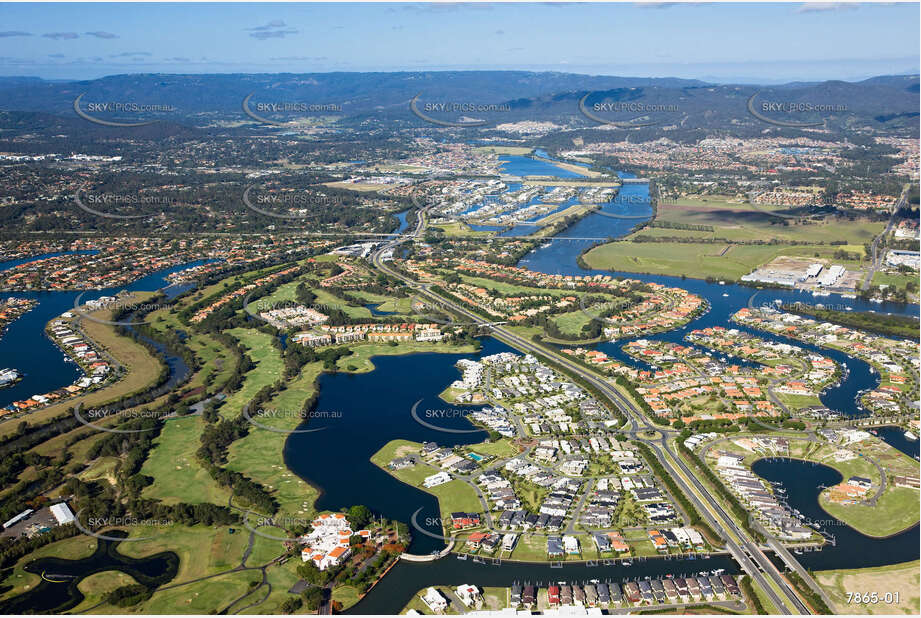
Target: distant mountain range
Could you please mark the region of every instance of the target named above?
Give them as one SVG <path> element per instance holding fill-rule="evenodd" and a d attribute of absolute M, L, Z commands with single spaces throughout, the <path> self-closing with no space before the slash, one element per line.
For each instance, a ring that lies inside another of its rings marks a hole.
<path fill-rule="evenodd" d="M 33 113 L 32 122 L 41 125 L 45 114 L 75 118 L 74 101 L 82 94 L 81 106 L 106 102 L 170 105 L 176 110 L 143 116 L 198 127 L 220 121 L 250 122 L 241 109 L 243 100 L 251 94 L 252 105 L 278 103 L 335 106 L 339 114 L 355 124 L 376 117 L 401 125 L 427 124 L 411 112 L 409 104 L 418 94 L 418 104 L 435 108 L 426 115 L 450 122 L 484 121 L 490 125 L 527 120 L 577 121 L 589 127 L 601 124 L 579 113 L 580 101 L 587 110 L 606 104 L 623 104 L 619 113 L 603 117 L 620 122 L 704 128 L 729 128 L 739 125 L 757 127 L 760 121 L 749 112 L 749 99 L 758 92 L 757 105 L 769 110 L 772 103 L 828 106 L 833 110 L 810 113 L 765 112 L 767 116 L 796 121 L 823 121 L 842 130 L 870 129 L 885 132 L 917 131 L 919 103 L 919 76 L 880 76 L 858 82 L 833 81 L 765 86 L 715 84 L 688 79 L 593 76 L 568 73 L 512 71 L 448 71 L 442 72 L 175 75 L 171 74 L 116 75 L 89 81 L 49 81 L 32 77 L 0 77 L 0 111 Z M 505 105 L 502 111 L 441 111 L 436 105 L 446 103 Z M 662 113 L 629 113 L 629 109 L 674 108 Z M 282 120 L 291 118 L 267 112 L 260 115 Z"/>

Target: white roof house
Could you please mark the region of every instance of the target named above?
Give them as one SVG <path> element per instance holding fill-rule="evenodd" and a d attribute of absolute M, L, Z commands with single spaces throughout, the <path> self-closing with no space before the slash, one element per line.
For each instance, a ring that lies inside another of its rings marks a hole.
<path fill-rule="evenodd" d="M 58 522 L 58 525 L 63 525 L 74 522 L 75 518 L 72 512 L 65 502 L 50 506 L 50 509 L 52 514 Z"/>

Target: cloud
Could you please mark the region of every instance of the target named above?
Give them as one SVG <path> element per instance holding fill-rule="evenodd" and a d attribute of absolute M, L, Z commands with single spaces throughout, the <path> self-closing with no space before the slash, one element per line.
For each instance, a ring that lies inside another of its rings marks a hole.
<path fill-rule="evenodd" d="M 310 61 L 325 61 L 329 58 L 325 56 L 318 57 L 302 56 L 284 56 L 282 57 L 270 57 L 269 60 L 273 61 L 286 62 L 297 61 L 295 62 Z"/>
<path fill-rule="evenodd" d="M 805 3 L 798 7 L 796 12 L 801 14 L 810 13 L 855 10 L 859 7 L 856 3 L 834 2 L 820 2 L 816 3 Z"/>
<path fill-rule="evenodd" d="M 46 33 L 41 36 L 52 39 L 57 40 L 70 40 L 79 38 L 79 34 L 74 32 L 57 32 L 53 33 Z"/>
<path fill-rule="evenodd" d="M 122 52 L 118 54 L 113 54 L 108 57 L 115 58 L 120 58 L 143 57 L 149 57 L 153 55 L 149 52 L 134 51 L 130 52 Z"/>
<path fill-rule="evenodd" d="M 501 36 L 505 34 L 505 31 L 500 29 L 498 30 L 496 30 L 495 33 L 496 35 Z"/>
<path fill-rule="evenodd" d="M 48 57 L 52 58 L 56 58 L 58 59 L 63 58 L 66 56 L 64 54 L 56 53 L 54 54 L 49 54 Z"/>
<path fill-rule="evenodd" d="M 694 6 L 704 4 L 703 2 L 637 2 L 633 5 L 640 8 L 657 9 L 667 9 L 682 6 Z"/>
<path fill-rule="evenodd" d="M 415 3 L 403 5 L 404 10 L 420 12 L 437 13 L 453 12 L 462 9 L 469 9 L 492 10 L 493 8 L 490 3 L 482 2 L 458 2 L 454 3 L 442 2 L 436 3 Z"/>
<path fill-rule="evenodd" d="M 257 39 L 262 40 L 273 38 L 283 38 L 289 35 L 298 34 L 298 30 L 294 29 L 287 29 L 289 30 L 284 30 L 261 32 L 254 32 L 250 33 L 250 36 Z"/>
<path fill-rule="evenodd" d="M 177 57 L 173 57 L 165 58 L 164 60 L 168 62 L 178 62 L 185 63 L 190 62 L 190 59 L 186 57 L 182 57 L 178 56 Z"/>
<path fill-rule="evenodd" d="M 273 20 L 264 25 L 248 28 L 245 30 L 252 31 L 263 31 L 277 29 L 286 27 L 286 23 L 282 20 Z"/>
<path fill-rule="evenodd" d="M 250 36 L 257 39 L 262 40 L 273 38 L 283 38 L 289 35 L 298 34 L 298 30 L 290 27 L 282 20 L 273 20 L 263 25 L 257 26 L 244 29 L 250 33 Z"/>
<path fill-rule="evenodd" d="M 113 33 L 102 31 L 94 31 L 92 32 L 85 32 L 84 34 L 88 36 L 92 36 L 101 39 L 116 39 L 121 37 Z"/>
<path fill-rule="evenodd" d="M 4 38 L 26 36 L 32 36 L 32 33 L 21 31 L 2 31 L 0 34 L 0 38 Z"/>

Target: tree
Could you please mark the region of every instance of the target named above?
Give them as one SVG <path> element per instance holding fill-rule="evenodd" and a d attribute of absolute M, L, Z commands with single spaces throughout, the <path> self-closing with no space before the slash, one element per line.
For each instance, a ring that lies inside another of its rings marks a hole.
<path fill-rule="evenodd" d="M 297 574 L 303 579 L 309 583 L 319 586 L 325 585 L 328 580 L 328 572 L 320 571 L 313 562 L 309 561 L 297 567 Z"/>
<path fill-rule="evenodd" d="M 291 614 L 295 612 L 300 609 L 303 605 L 303 601 L 300 597 L 292 596 L 285 600 L 281 606 L 281 611 L 285 614 Z"/>
<path fill-rule="evenodd" d="M 347 516 L 353 530 L 357 530 L 366 527 L 369 522 L 373 519 L 373 514 L 365 505 L 356 505 L 349 508 Z"/>
<path fill-rule="evenodd" d="M 319 607 L 323 599 L 323 589 L 316 587 L 309 587 L 302 592 L 302 597 L 307 610 L 310 611 L 316 611 Z"/>

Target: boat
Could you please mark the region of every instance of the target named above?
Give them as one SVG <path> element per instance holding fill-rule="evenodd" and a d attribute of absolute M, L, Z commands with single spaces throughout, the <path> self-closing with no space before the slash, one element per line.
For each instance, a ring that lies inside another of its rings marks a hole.
<path fill-rule="evenodd" d="M 729 294 L 728 293 L 724 293 L 723 292 L 722 297 L 729 297 Z"/>
<path fill-rule="evenodd" d="M 878 298 L 872 298 L 871 297 L 870 302 L 878 303 L 882 303 L 883 301 L 882 299 Z"/>
<path fill-rule="evenodd" d="M 547 242 L 540 246 L 541 249 L 545 249 L 550 247 L 552 246 L 552 242 Z"/>
<path fill-rule="evenodd" d="M 907 440 L 914 441 L 918 439 L 918 438 L 919 437 L 909 430 L 904 432 L 904 436 Z"/>
<path fill-rule="evenodd" d="M 841 294 L 842 298 L 851 299 L 855 299 L 857 295 L 853 294 Z"/>
<path fill-rule="evenodd" d="M 12 368 L 5 368 L 0 371 L 0 388 L 11 386 L 22 379 L 23 375 L 19 370 Z"/>
<path fill-rule="evenodd" d="M 820 291 L 814 291 L 813 290 L 812 295 L 818 297 L 825 297 L 830 296 L 830 292 Z"/>

